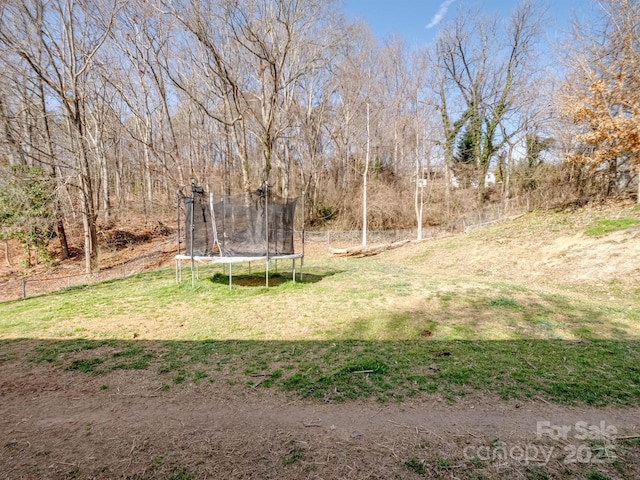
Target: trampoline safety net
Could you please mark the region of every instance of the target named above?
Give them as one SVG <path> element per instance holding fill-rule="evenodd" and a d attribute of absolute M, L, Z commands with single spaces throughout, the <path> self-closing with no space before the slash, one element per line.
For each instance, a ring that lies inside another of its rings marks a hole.
<path fill-rule="evenodd" d="M 294 221 L 297 199 L 285 199 L 271 194 L 267 195 L 261 190 L 243 195 L 221 196 L 212 197 L 201 189 L 192 192 L 192 197 L 183 197 L 185 212 L 186 254 L 198 256 L 245 257 L 287 255 L 294 254 Z"/>

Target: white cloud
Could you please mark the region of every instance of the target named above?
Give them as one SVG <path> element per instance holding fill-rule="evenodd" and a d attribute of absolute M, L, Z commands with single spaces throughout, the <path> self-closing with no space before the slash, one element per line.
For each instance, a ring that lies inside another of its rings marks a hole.
<path fill-rule="evenodd" d="M 443 19 L 447 12 L 449 7 L 455 0 L 445 0 L 440 6 L 437 12 L 434 16 L 430 22 L 425 28 L 429 29 L 439 24 L 442 19 Z"/>

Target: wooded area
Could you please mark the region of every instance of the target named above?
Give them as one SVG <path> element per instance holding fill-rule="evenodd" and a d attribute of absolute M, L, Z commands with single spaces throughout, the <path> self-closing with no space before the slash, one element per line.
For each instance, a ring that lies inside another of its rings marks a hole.
<path fill-rule="evenodd" d="M 87 273 L 97 269 L 99 224 L 126 222 L 134 215 L 146 219 L 175 207 L 177 189 L 193 180 L 215 194 L 235 194 L 254 190 L 267 181 L 281 197 L 297 197 L 306 188 L 306 218 L 311 228 L 330 223 L 363 230 L 362 245 L 367 245 L 366 229 L 415 228 L 420 239 L 422 225 L 447 225 L 465 213 L 493 202 L 545 207 L 640 190 L 640 135 L 638 119 L 640 104 L 640 8 L 638 0 L 599 0 L 601 15 L 597 23 L 576 26 L 558 53 L 545 43 L 545 11 L 533 1 L 525 0 L 507 18 L 487 17 L 476 11 L 461 12 L 441 28 L 434 44 L 412 48 L 396 37 L 377 42 L 366 25 L 346 21 L 336 0 L 94 0 L 3 0 L 0 11 L 0 238 L 18 238 L 27 248 L 42 252 L 54 234 L 60 241 L 62 258 L 68 254 L 65 228 L 81 224 Z"/>

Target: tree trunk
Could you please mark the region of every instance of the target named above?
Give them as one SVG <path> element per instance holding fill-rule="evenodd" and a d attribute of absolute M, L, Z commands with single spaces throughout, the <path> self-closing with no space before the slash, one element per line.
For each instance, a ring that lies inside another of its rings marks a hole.
<path fill-rule="evenodd" d="M 124 190 L 122 186 L 123 166 L 123 161 L 120 155 L 120 149 L 117 149 L 115 154 L 114 183 L 115 196 L 116 196 L 118 208 L 122 206 L 124 202 Z"/>
<path fill-rule="evenodd" d="M 150 205 L 153 200 L 153 193 L 152 189 L 153 183 L 151 172 L 151 166 L 150 149 L 149 145 L 150 141 L 148 136 L 143 144 L 144 170 L 144 174 L 146 194 L 146 199 Z"/>
<path fill-rule="evenodd" d="M 84 234 L 85 262 L 85 267 L 86 273 L 92 273 L 98 270 L 98 256 L 96 215 L 93 196 L 93 186 L 85 136 L 82 119 L 76 117 L 73 122 L 77 136 L 77 150 L 76 154 L 79 158 L 80 194 Z M 76 112 L 80 115 L 80 109 L 77 105 Z"/>
<path fill-rule="evenodd" d="M 59 239 L 61 248 L 61 259 L 63 260 L 68 259 L 70 255 L 66 233 L 64 226 L 64 222 L 63 222 L 62 218 L 58 218 L 56 225 L 56 233 Z M 58 201 L 58 209 L 60 209 Z"/>
<path fill-rule="evenodd" d="M 0 117 L 2 120 L 2 140 L 8 147 L 6 151 L 9 163 L 9 165 L 17 165 L 21 163 L 21 158 L 19 145 L 14 138 L 11 131 L 11 126 L 9 120 L 9 116 L 4 97 L 4 94 L 0 92 Z"/>
<path fill-rule="evenodd" d="M 4 239 L 5 251 L 5 260 L 6 264 L 8 267 L 12 267 L 12 266 L 9 255 L 9 246 L 8 239 Z"/>
<path fill-rule="evenodd" d="M 638 162 L 637 167 L 638 176 L 637 185 L 637 204 L 640 204 L 640 162 Z"/>
<path fill-rule="evenodd" d="M 48 151 L 49 161 L 51 165 L 51 175 L 54 180 L 58 177 L 58 173 L 54 156 L 54 146 L 51 134 L 48 115 L 45 98 L 44 83 L 41 78 L 39 81 L 39 86 L 41 103 L 46 139 L 46 143 Z M 64 225 L 62 209 L 58 194 L 55 202 L 57 219 L 55 229 L 56 227 L 56 234 L 60 242 L 61 252 L 61 259 L 64 260 L 68 259 L 70 255 L 69 252 L 68 242 Z"/>
<path fill-rule="evenodd" d="M 284 145 L 284 156 L 283 167 L 281 173 L 281 179 L 282 197 L 289 199 L 290 170 L 290 160 L 289 147 L 287 142 L 285 140 Z"/>
<path fill-rule="evenodd" d="M 99 144 L 101 169 L 101 173 L 102 181 L 101 179 L 102 193 L 102 201 L 105 221 L 109 221 L 111 214 L 111 201 L 109 187 L 109 171 L 108 162 L 103 140 L 100 140 Z"/>
<path fill-rule="evenodd" d="M 617 184 L 618 176 L 617 159 L 612 159 L 609 164 L 609 169 L 607 181 L 606 192 L 606 196 L 608 197 L 617 193 Z"/>
<path fill-rule="evenodd" d="M 423 234 L 423 215 L 424 195 L 423 197 L 424 187 L 422 184 L 424 175 L 420 175 L 421 168 L 420 147 L 420 137 L 419 133 L 420 129 L 419 102 L 419 91 L 416 91 L 416 116 L 415 133 L 416 137 L 415 150 L 415 163 L 416 171 L 415 180 L 416 182 L 414 196 L 414 203 L 417 226 L 417 240 L 422 240 Z"/>
<path fill-rule="evenodd" d="M 514 144 L 509 141 L 508 146 L 507 157 L 503 181 L 503 203 L 504 205 L 503 209 L 505 216 L 508 212 L 509 208 L 509 198 L 511 194 L 511 173 L 513 169 L 513 154 Z"/>
<path fill-rule="evenodd" d="M 82 215 L 84 234 L 85 262 L 85 269 L 86 273 L 92 273 L 98 270 L 97 230 L 95 209 L 93 202 L 93 191 L 90 178 L 85 173 L 81 173 L 81 189 Z M 87 169 L 89 164 L 85 164 Z"/>
<path fill-rule="evenodd" d="M 234 136 L 234 140 L 241 165 L 242 179 L 242 185 L 243 193 L 247 193 L 251 191 L 250 178 L 250 171 L 249 162 L 247 154 L 246 133 L 244 120 L 241 119 L 233 125 Z"/>
<path fill-rule="evenodd" d="M 424 187 L 422 184 L 423 179 L 421 177 L 420 172 L 421 168 L 419 153 L 419 138 L 416 131 L 416 167 L 415 182 L 414 203 L 417 226 L 417 240 L 422 240 L 423 234 L 423 226 L 422 222 L 423 212 L 423 197 Z"/>

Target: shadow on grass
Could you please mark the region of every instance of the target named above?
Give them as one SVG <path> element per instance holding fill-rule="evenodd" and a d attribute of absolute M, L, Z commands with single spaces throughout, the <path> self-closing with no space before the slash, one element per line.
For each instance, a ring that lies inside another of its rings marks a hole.
<path fill-rule="evenodd" d="M 310 284 L 317 283 L 327 277 L 332 276 L 342 272 L 336 271 L 330 271 L 323 274 L 303 273 L 301 278 L 300 274 L 296 273 L 295 282 L 291 273 L 270 273 L 269 278 L 269 287 L 275 287 L 289 283 Z M 231 282 L 233 286 L 251 287 L 264 287 L 266 283 L 265 272 L 261 272 L 242 274 L 233 274 L 231 278 Z M 229 285 L 229 274 L 216 273 L 209 278 L 212 283 L 223 285 Z"/>
<path fill-rule="evenodd" d="M 64 417 L 47 418 L 53 408 L 8 415 L 5 423 L 9 427 L 3 441 L 3 467 L 51 470 L 52 459 L 76 451 L 134 452 L 135 443 L 118 439 L 144 437 L 133 471 L 125 467 L 126 475 L 105 469 L 104 464 L 69 464 L 74 470 L 56 471 L 56 478 L 140 478 L 141 464 L 147 478 L 204 478 L 203 469 L 220 473 L 220 461 L 232 450 L 214 445 L 232 445 L 237 451 L 228 472 L 255 459 L 263 472 L 259 456 L 276 449 L 281 478 L 301 478 L 309 472 L 285 470 L 301 460 L 322 464 L 328 455 L 323 442 L 295 428 L 280 430 L 268 411 L 257 438 L 240 431 L 248 443 L 246 449 L 226 428 L 218 412 L 211 415 L 211 423 L 183 424 L 179 413 L 154 422 L 149 418 L 121 417 L 130 405 L 151 409 L 149 415 L 163 415 L 165 404 L 181 401 L 182 395 L 170 396 L 166 400 L 150 399 L 139 391 L 148 388 L 154 398 L 168 390 L 193 394 L 198 384 L 195 402 L 205 401 L 207 393 L 233 386 L 238 403 L 243 401 L 242 388 L 255 400 L 262 389 L 281 389 L 291 395 L 337 402 L 366 397 L 395 401 L 413 395 L 434 393 L 453 399 L 474 390 L 496 393 L 505 398 L 539 397 L 547 401 L 601 405 L 639 406 L 639 342 L 605 341 L 566 342 L 549 340 L 517 341 L 435 341 L 427 339 L 398 341 L 222 341 L 52 340 L 20 339 L 0 341 L 0 386 L 9 393 L 10 412 L 18 410 L 21 398 L 41 396 L 45 406 L 62 398 L 47 392 L 70 389 L 70 383 L 82 383 L 81 394 L 64 408 Z M 435 436 L 423 425 L 412 427 L 388 420 L 399 428 L 389 434 L 394 440 L 395 465 L 405 465 L 396 478 L 404 477 L 412 471 L 424 477 L 427 470 L 433 478 L 450 478 L 452 464 L 461 478 L 514 478 L 513 472 L 523 471 L 527 478 L 599 478 L 637 478 L 640 445 L 634 436 L 617 438 L 605 457 L 600 456 L 609 443 L 591 441 L 575 444 L 570 441 L 532 440 L 525 448 L 544 447 L 553 461 L 538 466 L 538 453 L 533 454 L 534 465 L 514 459 L 508 476 L 492 476 L 508 457 L 500 452 L 526 451 L 519 444 L 480 434 Z M 342 478 L 348 477 L 354 459 L 369 447 L 374 453 L 365 459 L 380 459 L 379 436 L 366 431 L 364 439 L 353 438 L 334 447 L 350 464 Z M 101 400 L 98 423 L 82 417 L 83 395 L 93 387 Z M 112 381 L 136 383 L 137 375 L 142 379 L 135 395 L 140 401 L 112 398 Z M 33 370 L 49 378 L 37 378 L 32 372 L 19 378 L 27 362 L 50 365 L 61 373 L 53 376 L 48 368 Z M 570 447 L 582 449 L 581 458 L 600 460 L 608 465 L 565 461 Z M 516 423 L 499 424 L 507 436 L 513 434 Z M 159 427 L 167 437 L 164 442 L 153 442 Z M 109 416 L 119 416 L 119 428 L 112 431 Z M 123 434 L 122 421 L 131 422 L 131 434 Z M 41 446 L 34 450 L 25 438 L 36 438 Z M 130 370 L 126 376 L 109 376 L 110 371 Z M 318 428 L 319 435 L 334 443 L 334 437 Z M 486 452 L 487 457 L 470 456 L 467 452 Z M 325 478 L 338 478 L 333 468 Z M 595 475 L 595 468 L 613 475 Z M 51 443 L 60 449 L 49 455 Z M 95 376 L 98 381 L 82 381 Z M 439 415 L 438 408 L 428 415 Z"/>
<path fill-rule="evenodd" d="M 194 341 L 58 340 L 20 339 L 0 341 L 0 362 L 47 363 L 63 371 L 77 371 L 92 375 L 104 375 L 116 370 L 144 370 L 158 376 L 159 383 L 171 385 L 187 382 L 206 382 L 283 390 L 294 396 L 337 401 L 370 397 L 383 401 L 398 400 L 416 395 L 437 393 L 452 400 L 474 391 L 496 394 L 503 398 L 537 398 L 560 403 L 597 405 L 640 406 L 640 343 L 636 341 L 604 340 L 573 341 L 547 340 L 474 341 L 468 340 L 443 341 L 422 337 L 414 340 L 367 341 L 363 340 L 323 341 L 262 341 L 216 340 Z"/>

